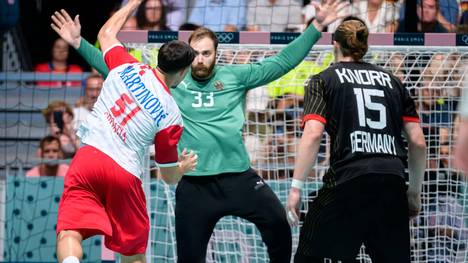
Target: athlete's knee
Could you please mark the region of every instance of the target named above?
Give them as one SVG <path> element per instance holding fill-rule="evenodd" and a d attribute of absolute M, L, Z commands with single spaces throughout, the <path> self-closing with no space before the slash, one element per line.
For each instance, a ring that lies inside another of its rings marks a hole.
<path fill-rule="evenodd" d="M 136 255 L 126 256 L 122 255 L 122 262 L 125 263 L 145 263 L 146 261 L 145 254 L 134 254 Z"/>
<path fill-rule="evenodd" d="M 81 242 L 83 239 L 82 235 L 77 231 L 73 230 L 63 230 L 59 232 L 57 236 L 57 243 L 58 243 L 65 240 L 70 240 L 70 239 L 81 243 Z"/>

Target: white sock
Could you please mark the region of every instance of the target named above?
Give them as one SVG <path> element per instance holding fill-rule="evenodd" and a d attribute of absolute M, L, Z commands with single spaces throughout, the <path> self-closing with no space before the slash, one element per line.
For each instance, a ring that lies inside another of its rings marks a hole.
<path fill-rule="evenodd" d="M 80 263 L 79 259 L 77 257 L 73 256 L 69 256 L 65 258 L 62 262 L 63 263 Z"/>

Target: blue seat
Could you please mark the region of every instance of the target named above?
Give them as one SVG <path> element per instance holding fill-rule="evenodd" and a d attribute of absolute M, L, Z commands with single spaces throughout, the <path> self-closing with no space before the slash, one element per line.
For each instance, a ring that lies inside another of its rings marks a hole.
<path fill-rule="evenodd" d="M 4 109 L 27 110 L 34 110 L 32 109 L 40 110 L 46 108 L 51 101 L 58 100 L 64 101 L 73 106 L 79 97 L 83 95 L 83 91 L 81 87 L 57 87 L 51 88 L 37 87 L 33 85 L 10 85 L 9 86 L 3 85 L 0 86 L 0 108 Z"/>
<path fill-rule="evenodd" d="M 7 138 L 29 139 L 32 138 L 40 139 L 41 138 L 48 134 L 48 127 L 46 122 L 41 112 L 39 111 L 0 111 L 0 120 L 2 120 L 0 124 L 0 137 Z"/>
<path fill-rule="evenodd" d="M 36 158 L 36 153 L 39 146 L 39 141 L 27 141 L 9 140 L 4 141 L 0 141 L 0 166 L 4 167 L 8 165 L 17 167 L 19 166 L 28 167 L 35 163 Z"/>

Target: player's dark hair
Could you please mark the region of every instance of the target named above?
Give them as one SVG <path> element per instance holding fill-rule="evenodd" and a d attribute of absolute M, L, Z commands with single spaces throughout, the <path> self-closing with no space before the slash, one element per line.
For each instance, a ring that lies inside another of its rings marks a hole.
<path fill-rule="evenodd" d="M 162 45 L 159 50 L 158 57 L 158 68 L 164 72 L 170 74 L 175 73 L 189 66 L 190 66 L 196 55 L 195 51 L 186 43 L 178 40 L 173 40 Z"/>
<path fill-rule="evenodd" d="M 192 33 L 189 38 L 188 41 L 189 44 L 193 41 L 199 40 L 204 38 L 207 37 L 211 39 L 213 41 L 215 50 L 217 50 L 218 44 L 218 40 L 216 34 L 211 30 L 205 27 L 201 27 L 192 32 Z"/>
<path fill-rule="evenodd" d="M 359 61 L 366 53 L 368 49 L 368 39 L 369 31 L 366 25 L 362 21 L 353 19 L 341 23 L 336 30 L 333 36 L 333 40 L 339 43 L 341 47 L 341 51 L 343 56 L 347 57 L 351 56 L 354 61 Z"/>

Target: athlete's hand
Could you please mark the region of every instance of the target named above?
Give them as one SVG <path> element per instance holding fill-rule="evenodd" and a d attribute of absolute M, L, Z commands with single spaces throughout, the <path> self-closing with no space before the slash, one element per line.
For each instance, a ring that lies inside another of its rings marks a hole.
<path fill-rule="evenodd" d="M 62 8 L 59 13 L 57 10 L 51 17 L 53 22 L 51 25 L 52 28 L 59 36 L 76 49 L 78 49 L 80 45 L 81 37 L 80 33 L 81 27 L 79 19 L 79 15 L 76 15 L 73 20 L 68 13 Z"/>
<path fill-rule="evenodd" d="M 192 150 L 189 153 L 185 148 L 179 156 L 179 166 L 182 174 L 184 174 L 195 169 L 197 165 L 198 157 Z"/>
<path fill-rule="evenodd" d="M 416 217 L 419 213 L 421 209 L 421 194 L 418 192 L 407 191 L 407 195 L 408 203 L 409 214 L 410 218 L 412 218 Z"/>
<path fill-rule="evenodd" d="M 344 2 L 339 0 L 323 0 L 322 3 L 316 2 L 310 2 L 315 8 L 316 14 L 315 19 L 313 23 L 317 30 L 321 31 L 325 27 L 337 20 L 348 16 L 347 12 L 340 12 L 344 9 L 349 7 L 349 1 Z"/>
<path fill-rule="evenodd" d="M 297 188 L 293 187 L 292 187 L 289 193 L 289 195 L 286 207 L 287 219 L 290 225 L 293 226 L 297 226 L 299 223 L 299 218 L 300 212 L 299 214 L 299 209 L 301 202 L 301 190 Z"/>

